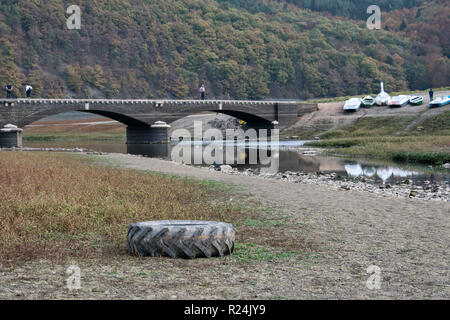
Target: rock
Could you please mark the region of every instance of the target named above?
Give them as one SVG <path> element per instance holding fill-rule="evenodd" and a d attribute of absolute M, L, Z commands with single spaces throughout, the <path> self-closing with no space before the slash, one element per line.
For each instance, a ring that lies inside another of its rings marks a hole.
<path fill-rule="evenodd" d="M 417 195 L 417 193 L 413 191 L 410 191 L 409 195 L 410 199 L 412 197 L 416 197 Z"/>
<path fill-rule="evenodd" d="M 340 187 L 342 188 L 341 189 L 349 191 L 350 189 L 350 187 L 344 185 Z"/>
<path fill-rule="evenodd" d="M 224 173 L 231 173 L 233 172 L 233 168 L 229 165 L 221 165 L 220 167 L 220 171 Z"/>

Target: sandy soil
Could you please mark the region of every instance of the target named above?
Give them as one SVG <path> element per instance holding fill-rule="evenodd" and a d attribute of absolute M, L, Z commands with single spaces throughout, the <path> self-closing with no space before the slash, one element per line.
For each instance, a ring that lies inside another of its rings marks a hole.
<path fill-rule="evenodd" d="M 189 261 L 160 258 L 143 259 L 128 257 L 125 253 L 113 261 L 74 261 L 81 269 L 82 289 L 70 292 L 66 287 L 66 265 L 62 266 L 40 261 L 17 268 L 0 268 L 0 298 L 15 299 L 93 298 L 172 299 L 367 299 L 375 298 L 412 299 L 450 299 L 450 290 L 448 254 L 449 250 L 450 203 L 441 203 L 411 199 L 403 199 L 355 191 L 333 190 L 326 186 L 297 184 L 253 177 L 229 175 L 204 168 L 195 168 L 160 160 L 119 154 L 98 156 L 111 163 L 138 170 L 147 170 L 223 182 L 234 185 L 235 199 L 257 203 L 261 206 L 274 209 L 267 214 L 266 218 L 284 221 L 283 228 L 300 238 L 306 237 L 316 244 L 315 248 L 305 252 L 301 259 L 287 259 L 238 261 L 235 256 L 219 259 L 203 259 Z M 381 268 L 381 289 L 368 290 L 366 282 L 370 275 L 366 271 L 371 264 Z"/>

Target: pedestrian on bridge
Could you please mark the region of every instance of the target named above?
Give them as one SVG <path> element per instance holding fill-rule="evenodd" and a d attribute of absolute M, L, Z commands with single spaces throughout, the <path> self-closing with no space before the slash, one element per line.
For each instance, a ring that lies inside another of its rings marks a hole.
<path fill-rule="evenodd" d="M 26 90 L 26 95 L 28 99 L 29 97 L 30 99 L 31 95 L 33 89 L 32 86 L 27 83 L 25 88 Z"/>
<path fill-rule="evenodd" d="M 204 84 L 202 84 L 199 90 L 201 94 L 201 100 L 205 100 L 205 90 L 206 92 Z"/>
<path fill-rule="evenodd" d="M 6 98 L 8 99 L 12 98 L 12 92 L 14 88 L 13 85 L 9 84 L 7 84 L 6 87 Z"/>

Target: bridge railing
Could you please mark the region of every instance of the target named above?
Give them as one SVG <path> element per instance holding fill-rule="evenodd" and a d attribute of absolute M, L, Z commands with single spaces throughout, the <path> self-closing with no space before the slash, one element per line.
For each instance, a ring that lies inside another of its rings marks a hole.
<path fill-rule="evenodd" d="M 224 105 L 228 104 L 239 105 L 260 105 L 289 104 L 298 104 L 298 101 L 267 101 L 245 100 L 184 100 L 162 99 L 26 99 L 20 98 L 18 99 L 0 99 L 1 104 L 54 104 L 87 104 L 85 103 L 94 104 L 152 104 L 161 106 L 165 104 L 186 105 L 217 105 L 221 104 Z"/>

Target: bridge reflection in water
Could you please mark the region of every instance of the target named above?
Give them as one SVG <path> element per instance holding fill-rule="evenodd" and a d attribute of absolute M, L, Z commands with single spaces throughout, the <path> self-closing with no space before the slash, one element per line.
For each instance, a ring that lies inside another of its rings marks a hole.
<path fill-rule="evenodd" d="M 278 172 L 289 172 L 314 173 L 329 174 L 334 173 L 344 177 L 353 178 L 364 177 L 382 181 L 397 180 L 408 178 L 422 180 L 430 177 L 421 171 L 421 168 L 413 169 L 404 169 L 394 165 L 385 165 L 375 164 L 368 162 L 361 162 L 335 157 L 315 155 L 303 155 L 296 151 L 288 150 L 281 148 L 277 153 L 279 164 Z M 259 156 L 257 165 L 249 162 L 251 152 L 258 154 L 260 150 L 251 144 L 242 148 L 242 144 L 236 144 L 241 147 L 235 149 L 234 157 L 234 161 L 231 165 L 241 171 L 247 169 L 260 170 L 271 166 L 262 164 Z M 171 157 L 171 153 L 175 144 L 169 145 L 128 145 L 127 151 L 128 153 L 169 160 L 176 160 Z M 191 144 L 191 151 L 193 155 L 196 148 L 205 148 L 207 143 L 203 143 L 202 147 L 198 144 Z M 268 149 L 267 156 L 269 157 L 273 155 Z M 218 165 L 225 164 L 225 159 Z M 240 149 L 239 155 L 235 152 Z M 434 175 L 439 178 L 439 173 Z M 446 179 L 443 174 L 441 179 Z M 230 154 L 228 153 L 228 159 L 230 159 Z"/>
<path fill-rule="evenodd" d="M 433 170 L 424 166 L 416 166 L 412 167 L 404 166 L 400 166 L 394 163 L 374 163 L 370 161 L 358 161 L 337 157 L 317 155 L 303 155 L 300 150 L 294 149 L 302 145 L 303 141 L 280 141 L 279 159 L 279 172 L 288 172 L 333 174 L 348 178 L 355 178 L 364 177 L 377 180 L 381 182 L 394 180 L 399 181 L 410 179 L 420 183 L 427 180 L 444 181 L 450 184 L 450 174 L 444 172 Z M 28 147 L 43 148 L 82 148 L 89 151 L 130 154 L 139 155 L 173 161 L 171 154 L 173 147 L 177 144 L 126 144 L 122 141 L 112 142 L 91 140 L 93 141 L 86 141 L 61 142 L 53 141 L 28 141 L 24 144 Z M 245 164 L 231 165 L 241 171 L 249 168 L 257 171 L 264 167 L 259 164 L 249 164 L 247 159 Z M 250 143 L 250 147 L 246 148 L 244 153 L 239 154 L 240 159 L 245 156 L 248 160 L 248 154 L 251 149 L 255 149 L 255 145 Z"/>

